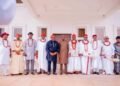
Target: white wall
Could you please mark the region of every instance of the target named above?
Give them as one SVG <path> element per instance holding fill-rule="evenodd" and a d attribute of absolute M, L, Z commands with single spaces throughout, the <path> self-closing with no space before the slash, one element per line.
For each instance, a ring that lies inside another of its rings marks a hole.
<path fill-rule="evenodd" d="M 116 37 L 116 29 L 119 25 L 120 27 L 120 10 L 117 11 L 111 15 L 104 18 L 98 22 L 94 22 L 94 24 L 91 20 L 85 21 L 81 21 L 79 18 L 79 22 L 77 18 L 75 19 L 70 16 L 69 16 L 67 20 L 65 20 L 67 19 L 63 17 L 61 18 L 56 18 L 60 16 L 53 16 L 55 17 L 54 19 L 47 17 L 49 18 L 45 18 L 39 17 L 41 18 L 36 18 L 32 12 L 27 9 L 28 8 L 23 5 L 19 5 L 21 6 L 17 6 L 16 13 L 16 15 L 14 19 L 11 23 L 10 25 L 6 26 L 1 26 L 7 28 L 4 30 L 11 33 L 9 34 L 12 34 L 12 29 L 15 27 L 22 27 L 23 29 L 23 40 L 27 38 L 27 34 L 30 30 L 31 31 L 35 34 L 34 36 L 37 40 L 38 36 L 37 28 L 40 27 L 44 27 L 48 28 L 48 33 L 47 31 L 48 39 L 52 33 L 76 33 L 77 35 L 78 28 L 83 27 L 87 28 L 86 29 L 86 34 L 87 32 L 91 40 L 91 35 L 95 33 L 95 27 L 98 26 L 105 26 L 106 30 L 105 35 L 111 36 L 110 37 L 113 42 L 115 35 Z M 10 40 L 14 39 L 13 38 L 12 35 L 10 35 Z"/>
<path fill-rule="evenodd" d="M 117 10 L 112 14 L 104 18 L 95 25 L 101 26 L 105 26 L 106 30 L 105 33 L 107 34 L 104 34 L 110 37 L 112 41 L 115 41 L 115 37 L 117 36 L 117 28 L 120 27 L 120 9 Z M 119 35 L 120 35 L 120 34 L 119 33 Z"/>

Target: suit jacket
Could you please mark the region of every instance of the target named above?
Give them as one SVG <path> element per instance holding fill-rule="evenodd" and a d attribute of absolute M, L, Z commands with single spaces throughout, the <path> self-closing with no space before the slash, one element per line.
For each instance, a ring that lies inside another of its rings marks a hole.
<path fill-rule="evenodd" d="M 54 53 L 55 52 L 59 53 L 60 49 L 59 43 L 57 41 L 53 41 L 51 40 L 49 41 L 48 41 L 46 46 L 47 56 L 46 57 L 48 61 L 57 61 L 57 55 L 51 56 L 50 53 Z"/>

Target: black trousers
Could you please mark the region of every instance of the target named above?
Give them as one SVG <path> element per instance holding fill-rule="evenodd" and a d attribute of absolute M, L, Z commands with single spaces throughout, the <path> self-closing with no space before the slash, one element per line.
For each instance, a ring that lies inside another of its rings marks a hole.
<path fill-rule="evenodd" d="M 120 62 L 114 62 L 114 73 L 119 73 L 120 75 Z"/>
<path fill-rule="evenodd" d="M 51 73 L 51 63 L 53 63 L 53 73 L 56 73 L 57 61 L 48 61 L 48 72 Z"/>

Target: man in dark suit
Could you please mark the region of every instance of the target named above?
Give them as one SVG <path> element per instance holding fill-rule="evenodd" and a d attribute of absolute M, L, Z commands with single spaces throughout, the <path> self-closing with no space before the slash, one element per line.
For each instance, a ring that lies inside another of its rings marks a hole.
<path fill-rule="evenodd" d="M 52 74 L 51 73 L 51 64 L 53 61 L 53 74 L 56 75 L 56 71 L 57 61 L 57 56 L 59 52 L 60 49 L 59 44 L 55 39 L 55 35 L 51 35 L 51 40 L 47 42 L 46 49 L 47 53 L 48 67 L 48 75 Z"/>

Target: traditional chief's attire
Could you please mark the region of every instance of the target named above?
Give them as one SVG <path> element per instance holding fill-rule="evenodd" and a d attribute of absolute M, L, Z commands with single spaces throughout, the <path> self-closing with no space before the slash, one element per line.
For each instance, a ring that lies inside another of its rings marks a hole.
<path fill-rule="evenodd" d="M 76 40 L 71 40 L 69 43 L 69 53 L 70 57 L 69 55 L 68 60 L 67 72 L 69 73 L 80 72 L 81 70 L 81 58 L 79 56 L 79 42 Z"/>
<path fill-rule="evenodd" d="M 11 74 L 20 74 L 24 72 L 24 63 L 23 50 L 23 44 L 21 40 L 14 40 L 12 44 L 12 53 L 11 66 L 11 72 L 10 70 Z M 19 52 L 17 55 L 16 51 L 20 51 Z"/>
<path fill-rule="evenodd" d="M 67 71 L 68 57 L 68 42 L 66 40 L 62 40 L 60 43 L 60 52 L 59 56 L 60 70 L 61 75 L 64 71 L 65 74 Z M 63 67 L 64 65 L 64 69 Z"/>
<path fill-rule="evenodd" d="M 59 53 L 60 49 L 59 43 L 56 41 L 51 40 L 47 42 L 46 48 L 47 54 L 47 58 L 46 56 L 48 63 L 48 73 L 51 73 L 51 62 L 53 62 L 53 73 L 55 74 L 56 73 L 57 59 L 57 55 L 52 56 L 50 53 L 55 53 L 55 52 Z"/>
<path fill-rule="evenodd" d="M 65 39 L 64 41 L 61 41 L 60 44 L 60 55 L 59 56 L 60 60 L 59 58 L 60 62 L 59 60 L 60 64 L 67 64 L 68 62 L 68 43 Z"/>
<path fill-rule="evenodd" d="M 112 43 L 108 42 L 103 42 L 102 47 L 103 63 L 103 68 L 106 74 L 113 74 L 114 65 L 113 62 L 112 57 L 114 54 L 114 48 Z"/>
<path fill-rule="evenodd" d="M 36 44 L 37 44 L 35 40 L 33 39 L 27 39 L 24 43 L 24 47 L 23 48 L 24 52 L 26 55 L 25 54 L 26 64 L 26 70 L 27 74 L 29 71 L 30 73 L 29 66 L 31 66 L 31 71 L 33 74 L 34 70 L 34 62 L 35 58 Z"/>
<path fill-rule="evenodd" d="M 92 41 L 91 45 L 92 43 L 92 51 L 93 55 L 92 64 L 92 71 L 95 72 L 99 73 L 99 70 L 102 70 L 102 59 L 100 55 L 101 53 L 102 44 L 100 40 L 95 40 L 97 41 Z"/>
<path fill-rule="evenodd" d="M 84 41 L 80 42 L 80 49 L 79 47 L 80 51 L 79 50 L 80 54 L 84 55 L 82 57 L 81 55 L 82 69 L 82 73 L 85 74 L 90 74 L 91 72 L 92 64 L 91 60 L 92 62 L 92 47 L 90 42 L 88 41 L 82 40 Z"/>
<path fill-rule="evenodd" d="M 119 60 L 119 61 L 114 62 L 114 71 L 116 74 L 120 74 L 120 45 L 119 47 L 117 42 L 116 44 L 115 42 L 114 46 L 115 50 L 115 54 L 114 58 Z"/>
<path fill-rule="evenodd" d="M 46 52 L 46 46 L 47 40 L 45 39 L 41 39 L 37 41 L 37 44 L 36 51 L 38 51 L 38 71 L 43 70 L 46 72 L 47 72 L 47 65 Z"/>
<path fill-rule="evenodd" d="M 1 71 L 3 75 L 8 75 L 9 73 L 10 57 L 10 48 L 11 48 L 10 44 L 8 40 L 0 40 L 0 71 Z"/>

